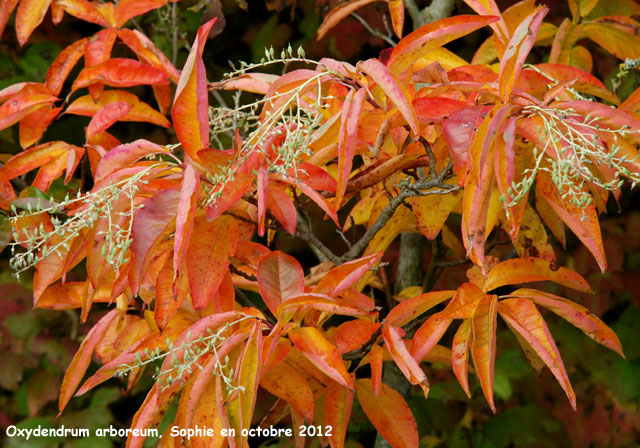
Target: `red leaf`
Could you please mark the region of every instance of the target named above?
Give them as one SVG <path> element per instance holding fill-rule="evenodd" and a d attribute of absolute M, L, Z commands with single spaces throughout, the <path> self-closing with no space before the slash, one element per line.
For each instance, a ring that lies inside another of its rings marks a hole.
<path fill-rule="evenodd" d="M 97 33 L 92 36 L 87 40 L 84 51 L 85 63 L 85 67 L 90 67 L 106 61 L 110 59 L 111 53 L 116 37 L 116 30 L 112 28 L 108 28 Z"/>
<path fill-rule="evenodd" d="M 174 103 L 171 114 L 176 132 L 184 150 L 191 158 L 197 160 L 196 152 L 209 146 L 208 97 L 206 76 L 204 63 L 202 59 L 202 54 L 207 37 L 218 18 L 214 18 L 199 28 L 198 33 L 179 79 L 174 99 Z"/>
<path fill-rule="evenodd" d="M 262 258 L 258 264 L 257 269 L 258 286 L 262 297 L 268 308 L 276 315 L 278 307 L 281 303 L 304 292 L 304 273 L 300 265 L 296 259 L 280 251 L 275 251 L 270 254 Z"/>
<path fill-rule="evenodd" d="M 16 195 L 12 185 L 9 180 L 0 168 L 0 208 L 7 210 L 10 206 L 11 202 L 16 199 Z M 1 245 L 0 246 L 0 251 L 5 248 Z M 6 222 L 9 223 L 8 219 Z"/>
<path fill-rule="evenodd" d="M 206 218 L 210 221 L 215 219 L 239 201 L 251 186 L 254 180 L 254 175 L 238 173 L 234 175 L 234 180 L 228 182 L 224 185 L 215 189 L 214 192 L 220 191 L 220 187 L 223 195 L 216 199 L 214 203 L 207 208 Z"/>
<path fill-rule="evenodd" d="M 454 163 L 454 167 L 460 185 L 464 184 L 468 167 L 468 152 L 475 133 L 485 116 L 491 110 L 491 106 L 484 106 L 474 105 L 459 110 L 444 121 L 443 130 L 443 135 L 449 148 Z"/>
<path fill-rule="evenodd" d="M 118 309 L 113 309 L 103 317 L 100 320 L 89 332 L 84 339 L 66 371 L 60 390 L 59 405 L 59 416 L 64 409 L 80 383 L 91 361 L 91 357 L 97 345 L 103 337 L 112 321 L 117 318 L 122 311 Z"/>
<path fill-rule="evenodd" d="M 380 392 L 377 396 L 373 389 L 371 380 L 364 378 L 356 381 L 356 395 L 364 412 L 379 433 L 385 438 L 392 448 L 417 448 L 419 444 L 418 434 L 416 422 L 409 407 L 403 397 L 397 391 L 382 383 Z"/>
<path fill-rule="evenodd" d="M 294 235 L 295 233 L 297 221 L 297 211 L 291 198 L 284 189 L 273 186 L 268 187 L 266 205 L 276 218 L 283 226 L 289 234 Z"/>
<path fill-rule="evenodd" d="M 224 215 L 211 222 L 202 217 L 197 217 L 194 222 L 193 229 L 186 255 L 187 271 L 189 279 L 190 289 L 193 305 L 198 310 L 203 309 L 207 306 L 222 282 L 225 274 L 228 270 L 229 263 L 228 258 L 235 253 L 238 237 L 238 228 L 236 220 L 229 216 Z"/>
<path fill-rule="evenodd" d="M 137 211 L 133 219 L 132 230 L 132 241 L 131 246 L 132 258 L 130 263 L 129 282 L 133 294 L 137 294 L 142 279 L 146 271 L 152 250 L 158 243 L 164 232 L 176 215 L 180 192 L 178 188 L 170 188 L 157 193 L 146 201 L 143 208 Z"/>
<path fill-rule="evenodd" d="M 340 384 L 350 390 L 354 389 L 353 381 L 346 368 L 343 359 L 335 346 L 329 342 L 321 332 L 316 327 L 303 327 L 293 329 L 288 332 L 289 337 L 294 344 L 303 354 L 307 358 L 321 371 Z"/>
<path fill-rule="evenodd" d="M 139 59 L 143 62 L 165 71 L 172 81 L 176 83 L 178 82 L 180 75 L 179 71 L 175 68 L 171 62 L 155 45 L 149 38 L 137 30 L 119 29 L 117 32 L 118 36 L 131 50 L 135 52 Z M 122 5 L 124 1 L 120 1 L 115 10 Z M 167 3 L 160 0 L 163 6 Z M 149 0 L 152 2 L 158 2 L 158 0 Z M 141 3 L 136 0 L 135 3 Z"/>
<path fill-rule="evenodd" d="M 200 183 L 200 179 L 199 174 L 191 164 L 187 164 L 184 173 L 180 193 L 180 198 L 176 218 L 176 229 L 174 239 L 174 244 L 173 263 L 175 276 L 182 269 L 184 256 L 188 247 L 192 232 L 196 208 L 197 194 Z"/>
<path fill-rule="evenodd" d="M 347 187 L 347 182 L 352 170 L 353 157 L 355 153 L 356 145 L 358 122 L 360 115 L 362 106 L 366 93 L 364 89 L 360 89 L 355 93 L 351 90 L 344 101 L 342 109 L 340 134 L 338 150 L 338 176 L 336 194 L 336 198 L 334 204 L 334 209 L 339 209 L 345 192 Z"/>
<path fill-rule="evenodd" d="M 132 18 L 150 11 L 164 6 L 167 4 L 166 0 L 120 0 L 115 7 L 116 26 L 119 28 L 126 24 L 127 21 Z"/>
<path fill-rule="evenodd" d="M 390 56 L 387 64 L 390 70 L 398 74 L 402 73 L 408 68 L 418 59 L 433 49 L 440 47 L 451 41 L 470 33 L 480 28 L 497 21 L 499 17 L 491 16 L 476 16 L 460 15 L 458 16 L 446 18 L 429 23 L 419 28 L 403 38 L 393 50 Z"/>
<path fill-rule="evenodd" d="M 132 59 L 114 58 L 90 67 L 84 68 L 79 74 L 72 86 L 72 92 L 98 82 L 114 87 L 131 87 L 139 85 L 145 85 L 164 84 L 168 83 L 168 75 L 164 72 L 152 66 L 137 61 Z"/>
<path fill-rule="evenodd" d="M 104 131 L 127 115 L 132 110 L 132 106 L 125 102 L 113 102 L 101 108 L 98 112 L 97 111 L 89 123 L 86 133 L 88 139 Z"/>
<path fill-rule="evenodd" d="M 169 151 L 164 147 L 143 139 L 139 139 L 131 143 L 122 144 L 111 150 L 102 158 L 96 170 L 94 177 L 96 182 L 100 181 L 116 171 L 129 166 L 143 157 L 158 154 L 167 154 Z"/>

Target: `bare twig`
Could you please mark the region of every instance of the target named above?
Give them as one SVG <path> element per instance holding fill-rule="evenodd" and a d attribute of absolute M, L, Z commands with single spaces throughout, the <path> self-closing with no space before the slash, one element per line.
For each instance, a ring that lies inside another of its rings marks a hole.
<path fill-rule="evenodd" d="M 390 46 L 394 47 L 398 44 L 388 36 L 377 29 L 373 28 L 368 22 L 357 13 L 354 12 L 350 14 L 359 21 L 370 33 L 376 37 L 380 38 L 390 45 Z"/>

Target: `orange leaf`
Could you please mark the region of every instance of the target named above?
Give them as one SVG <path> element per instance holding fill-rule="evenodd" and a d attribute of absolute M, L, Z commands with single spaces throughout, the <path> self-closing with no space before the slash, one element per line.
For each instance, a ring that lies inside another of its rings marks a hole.
<path fill-rule="evenodd" d="M 379 328 L 381 324 L 368 321 L 361 319 L 356 319 L 354 320 L 348 321 L 338 326 L 336 330 L 336 339 L 335 344 L 341 354 L 360 348 L 366 343 Z"/>
<path fill-rule="evenodd" d="M 333 382 L 329 384 L 325 398 L 325 410 L 326 422 L 332 429 L 329 439 L 331 448 L 344 448 L 344 444 L 351 413 L 354 397 L 354 393 L 348 389 L 341 386 L 337 383 Z"/>
<path fill-rule="evenodd" d="M 340 294 L 351 287 L 369 270 L 380 261 L 383 254 L 379 253 L 370 255 L 351 261 L 342 264 L 333 268 L 326 273 L 315 288 L 313 293 L 320 293 L 335 296 Z"/>
<path fill-rule="evenodd" d="M 284 400 L 309 423 L 313 422 L 314 410 L 314 401 L 312 391 L 304 375 L 285 360 L 270 369 L 260 380 L 260 385 L 270 393 Z"/>
<path fill-rule="evenodd" d="M 402 0 L 389 0 L 388 6 L 394 32 L 398 38 L 402 38 L 404 25 L 405 13 L 405 9 L 404 4 Z"/>
<path fill-rule="evenodd" d="M 316 327 L 303 327 L 293 329 L 289 331 L 289 337 L 294 344 L 318 369 L 343 386 L 353 390 L 353 382 L 351 377 L 347 371 L 342 358 L 336 347 L 328 341 L 324 335 Z"/>
<path fill-rule="evenodd" d="M 265 303 L 274 315 L 277 315 L 278 306 L 283 302 L 291 298 L 302 294 L 304 290 L 304 273 L 301 266 L 296 259 L 280 251 L 274 251 L 260 260 L 257 267 L 258 286 L 262 297 Z"/>
<path fill-rule="evenodd" d="M 14 124 L 22 119 L 22 118 L 38 109 L 43 105 L 47 103 L 52 103 L 58 100 L 55 96 L 44 94 L 22 94 L 13 97 L 0 106 L 0 130 L 4 129 Z"/>
<path fill-rule="evenodd" d="M 206 75 L 202 55 L 207 36 L 218 18 L 214 18 L 199 28 L 198 33 L 179 79 L 174 99 L 174 103 L 171 114 L 176 132 L 184 150 L 191 158 L 197 160 L 196 152 L 209 146 L 208 99 Z"/>
<path fill-rule="evenodd" d="M 222 282 L 225 274 L 228 270 L 229 262 L 228 258 L 235 253 L 238 237 L 238 227 L 235 219 L 224 214 L 212 222 L 208 222 L 204 217 L 195 217 L 192 233 L 186 255 L 186 260 L 191 296 L 194 307 L 198 310 L 205 309 Z"/>
<path fill-rule="evenodd" d="M 10 17 L 18 2 L 18 0 L 6 0 L 0 2 L 0 39 L 2 36 L 3 32 Z"/>
<path fill-rule="evenodd" d="M 558 267 L 546 260 L 538 258 L 526 257 L 528 258 L 518 258 L 507 260 L 493 267 L 489 272 L 483 290 L 490 291 L 501 286 L 538 281 L 551 281 L 579 291 L 593 293 L 588 284 L 578 273 L 563 267 Z"/>
<path fill-rule="evenodd" d="M 61 51 L 48 69 L 45 84 L 52 94 L 55 95 L 59 94 L 68 75 L 79 60 L 84 54 L 84 49 L 88 38 L 83 38 L 66 47 L 65 49 Z"/>
<path fill-rule="evenodd" d="M 102 13 L 101 13 L 96 4 L 86 0 L 56 0 L 56 5 L 64 9 L 65 12 L 79 19 L 105 27 L 113 26 Z"/>
<path fill-rule="evenodd" d="M 442 318 L 436 313 L 428 318 L 418 329 L 414 335 L 411 346 L 411 354 L 417 362 L 422 362 L 431 350 L 435 347 L 437 343 L 442 337 L 451 323 L 451 320 Z"/>
<path fill-rule="evenodd" d="M 513 331 L 518 333 L 530 346 L 551 371 L 565 391 L 573 409 L 576 410 L 576 399 L 561 357 L 556 345 L 542 316 L 530 300 L 522 299 L 507 299 L 499 302 L 498 307 L 501 316 L 507 323 Z"/>
<path fill-rule="evenodd" d="M 426 399 L 429 388 L 426 375 L 420 367 L 418 362 L 411 355 L 407 349 L 404 341 L 402 338 L 405 332 L 401 328 L 394 326 L 384 324 L 382 332 L 386 347 L 395 363 L 407 379 L 412 384 L 419 384 L 423 389 Z"/>
<path fill-rule="evenodd" d="M 410 94 L 405 87 L 397 78 L 393 70 L 388 68 L 377 59 L 370 59 L 358 63 L 357 68 L 362 70 L 374 80 L 387 96 L 393 102 L 409 125 L 412 132 L 416 137 L 420 132 L 415 111 L 412 106 Z"/>
<path fill-rule="evenodd" d="M 128 113 L 121 118 L 120 121 L 142 121 L 152 123 L 160 126 L 167 127 L 171 126 L 170 122 L 160 113 L 147 104 L 143 102 L 135 95 L 129 92 L 114 90 L 107 90 L 102 93 L 97 102 L 94 102 L 90 95 L 86 95 L 78 98 L 69 105 L 64 113 L 88 116 L 93 116 L 104 107 L 115 102 L 125 102 L 130 105 L 131 109 Z"/>
<path fill-rule="evenodd" d="M 68 143 L 60 141 L 55 141 L 33 147 L 17 154 L 10 158 L 0 169 L 0 170 L 8 179 L 12 179 L 21 175 L 29 172 L 54 160 L 60 156 L 67 153 L 71 147 Z"/>
<path fill-rule="evenodd" d="M 24 45 L 33 31 L 43 20 L 48 10 L 52 0 L 21 0 L 16 13 L 16 34 L 20 45 Z"/>
<path fill-rule="evenodd" d="M 392 448 L 417 448 L 419 444 L 417 427 L 416 422 L 410 409 L 403 397 L 396 391 L 385 384 L 381 384 L 380 394 L 376 395 L 373 389 L 371 380 L 364 378 L 356 381 L 356 395 L 363 410 L 378 432 L 385 438 Z"/>
<path fill-rule="evenodd" d="M 485 295 L 479 302 L 471 322 L 473 339 L 471 345 L 471 351 L 475 370 L 478 377 L 484 394 L 493 412 L 496 413 L 493 394 L 494 362 L 495 364 L 497 309 L 497 296 L 493 295 Z"/>
<path fill-rule="evenodd" d="M 99 343 L 113 320 L 117 318 L 121 311 L 120 309 L 113 309 L 100 319 L 100 320 L 88 333 L 78 349 L 65 373 L 60 390 L 59 405 L 59 416 L 64 409 L 80 383 L 91 361 L 91 357 L 97 344 Z"/>
<path fill-rule="evenodd" d="M 471 398 L 468 382 L 468 359 L 469 345 L 471 341 L 471 319 L 465 319 L 455 333 L 452 344 L 452 363 L 453 371 L 458 381 L 469 398 Z"/>
<path fill-rule="evenodd" d="M 382 381 L 384 350 L 380 345 L 374 344 L 371 349 L 369 355 L 369 359 L 371 370 L 371 376 L 372 386 L 375 394 L 378 396 L 380 395 Z"/>
<path fill-rule="evenodd" d="M 508 295 L 511 297 L 526 298 L 550 310 L 584 332 L 588 336 L 597 342 L 614 351 L 624 358 L 624 355 L 620 341 L 615 332 L 585 307 L 567 299 L 545 292 L 529 289 L 519 289 Z"/>
<path fill-rule="evenodd" d="M 401 327 L 433 307 L 452 297 L 456 291 L 446 290 L 444 291 L 435 291 L 423 294 L 404 300 L 393 308 L 386 317 L 385 321 L 389 324 Z"/>
<path fill-rule="evenodd" d="M 549 10 L 547 7 L 540 7 L 521 22 L 515 30 L 501 59 L 499 79 L 499 90 L 504 102 L 507 103 L 511 94 L 512 89 L 518 77 L 526 58 L 534 44 L 543 19 Z"/>
<path fill-rule="evenodd" d="M 258 391 L 260 372 L 262 348 L 262 322 L 258 321 L 254 325 L 252 332 L 242 352 L 238 361 L 239 365 L 237 369 L 237 386 L 241 387 L 245 390 L 239 395 L 240 424 L 241 428 L 250 428 Z M 246 436 L 242 435 L 243 444 L 246 443 Z"/>
<path fill-rule="evenodd" d="M 479 302 L 483 299 L 485 295 L 481 289 L 473 283 L 467 282 L 461 285 L 456 292 L 454 297 L 444 310 L 439 313 L 441 318 L 450 319 L 465 319 L 472 318 L 474 315 Z"/>
<path fill-rule="evenodd" d="M 594 203 L 581 207 L 578 207 L 568 201 L 562 199 L 549 176 L 544 173 L 540 173 L 537 177 L 536 188 L 536 195 L 541 195 L 552 209 L 583 243 L 592 254 L 596 260 L 602 272 L 606 271 L 607 265 L 597 213 Z"/>
<path fill-rule="evenodd" d="M 393 50 L 391 54 L 387 65 L 392 72 L 399 74 L 403 72 L 407 69 L 417 60 L 433 49 L 440 47 L 451 41 L 468 34 L 482 27 L 497 21 L 499 17 L 491 16 L 478 16 L 461 15 L 453 17 L 446 18 L 426 24 L 404 37 Z"/>
<path fill-rule="evenodd" d="M 20 144 L 22 148 L 27 148 L 38 142 L 51 122 L 55 119 L 62 110 L 62 108 L 53 108 L 50 103 L 23 117 L 20 121 L 19 128 L 20 132 L 19 136 L 20 140 Z"/>
<path fill-rule="evenodd" d="M 88 139 L 104 131 L 127 115 L 132 110 L 132 106 L 125 102 L 113 102 L 98 110 L 90 121 L 86 131 Z"/>
<path fill-rule="evenodd" d="M 333 9 L 329 13 L 324 19 L 317 31 L 316 39 L 319 40 L 323 38 L 329 30 L 330 30 L 341 21 L 359 8 L 378 0 L 350 0 L 341 4 Z"/>

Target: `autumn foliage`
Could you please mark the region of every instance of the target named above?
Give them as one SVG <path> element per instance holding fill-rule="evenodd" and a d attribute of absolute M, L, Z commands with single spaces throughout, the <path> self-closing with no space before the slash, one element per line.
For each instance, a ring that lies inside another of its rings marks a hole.
<path fill-rule="evenodd" d="M 323 446 L 343 447 L 354 400 L 393 448 L 418 446 L 418 428 L 404 396 L 385 383 L 382 364 L 392 361 L 410 384 L 429 396 L 428 365 L 434 363 L 449 365 L 464 392 L 471 397 L 470 376 L 475 377 L 493 413 L 497 324 L 507 323 L 535 370 L 549 368 L 575 410 L 576 399 L 564 362 L 546 323 L 544 309 L 559 316 L 591 338 L 624 357 L 618 336 L 589 310 L 549 286 L 589 293 L 592 288 L 578 272 L 558 264 L 551 239 L 565 245 L 568 227 L 604 271 L 608 268 L 598 218 L 623 190 L 640 182 L 640 89 L 623 102 L 592 73 L 592 55 L 580 43 L 585 37 L 620 59 L 640 57 L 636 33 L 639 7 L 630 2 L 569 1 L 573 16 L 558 27 L 544 21 L 548 9 L 525 0 L 501 12 L 492 0 L 464 0 L 476 14 L 455 16 L 428 23 L 403 36 L 405 13 L 403 1 L 387 1 L 398 45 L 356 65 L 327 58 L 314 61 L 290 47 L 279 56 L 267 50 L 263 62 L 235 67 L 219 81 L 208 83 L 202 55 L 215 19 L 202 24 L 181 71 L 142 32 L 127 27 L 131 19 L 166 5 L 166 0 L 92 2 L 85 0 L 1 0 L 0 35 L 15 7 L 15 32 L 23 45 L 50 9 L 55 24 L 67 14 L 103 28 L 95 34 L 72 43 L 54 60 L 43 83 L 25 82 L 0 90 L 0 130 L 17 124 L 22 152 L 7 158 L 0 169 L 0 205 L 4 211 L 2 234 L 17 274 L 34 267 L 33 306 L 52 310 L 79 309 L 84 322 L 98 302 L 103 313 L 81 344 L 62 381 L 58 406 L 61 414 L 69 401 L 117 375 L 130 391 L 148 368 L 156 380 L 133 420 L 132 428 L 157 427 L 171 403 L 179 402 L 174 425 L 236 429 L 236 436 L 189 440 L 191 446 L 248 446 L 240 429 L 288 421 L 333 428 L 318 439 Z M 393 241 L 404 232 L 420 233 L 435 243 L 426 282 L 393 293 L 393 269 L 400 255 Z M 145 122 L 175 130 L 176 144 L 160 145 L 145 139 L 122 143 L 108 131 L 116 122 Z M 89 116 L 85 145 L 41 140 L 50 124 L 65 114 Z M 443 45 L 487 26 L 492 32 L 469 64 Z M 270 246 L 276 237 L 286 234 L 305 243 L 319 260 L 314 267 Z M 350 0 L 330 11 L 318 31 L 319 39 L 350 14 L 373 1 Z M 249 92 L 252 99 L 228 109 L 210 108 L 208 90 Z M 467 262 L 466 278 L 450 290 L 433 289 L 439 274 Z M 46 193 L 58 178 L 69 183 L 75 176 L 83 183 L 61 198 Z M 126 88 L 149 85 L 157 103 L 149 105 Z M 254 416 L 258 395 L 278 397 L 270 411 Z M 526 61 L 534 46 L 548 54 L 548 62 L 531 64 Z M 116 41 L 129 48 L 130 58 L 111 58 Z M 268 73 L 268 67 L 284 63 L 290 68 L 280 76 Z M 164 435 L 161 446 L 182 446 L 183 440 Z M 126 446 L 143 446 L 144 437 L 130 437 Z M 82 58 L 84 65 L 73 80 L 67 79 Z M 92 358 L 102 366 L 86 378 Z M 85 160 L 91 176 L 79 174 Z"/>

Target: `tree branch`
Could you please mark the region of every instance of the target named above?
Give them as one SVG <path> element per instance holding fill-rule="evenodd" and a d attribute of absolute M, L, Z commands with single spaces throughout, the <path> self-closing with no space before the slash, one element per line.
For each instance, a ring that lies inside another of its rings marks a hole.
<path fill-rule="evenodd" d="M 452 191 L 457 190 L 458 186 L 445 183 L 444 180 L 453 167 L 452 161 L 439 174 L 431 173 L 431 177 L 427 179 L 422 179 L 405 186 L 403 190 L 395 197 L 390 202 L 382 211 L 376 221 L 354 245 L 340 258 L 338 264 L 352 260 L 358 257 L 360 253 L 364 250 L 373 237 L 382 229 L 393 215 L 398 207 L 408 198 L 415 196 L 424 196 L 434 194 L 448 194 Z M 434 188 L 439 188 L 439 190 L 429 190 Z"/>

